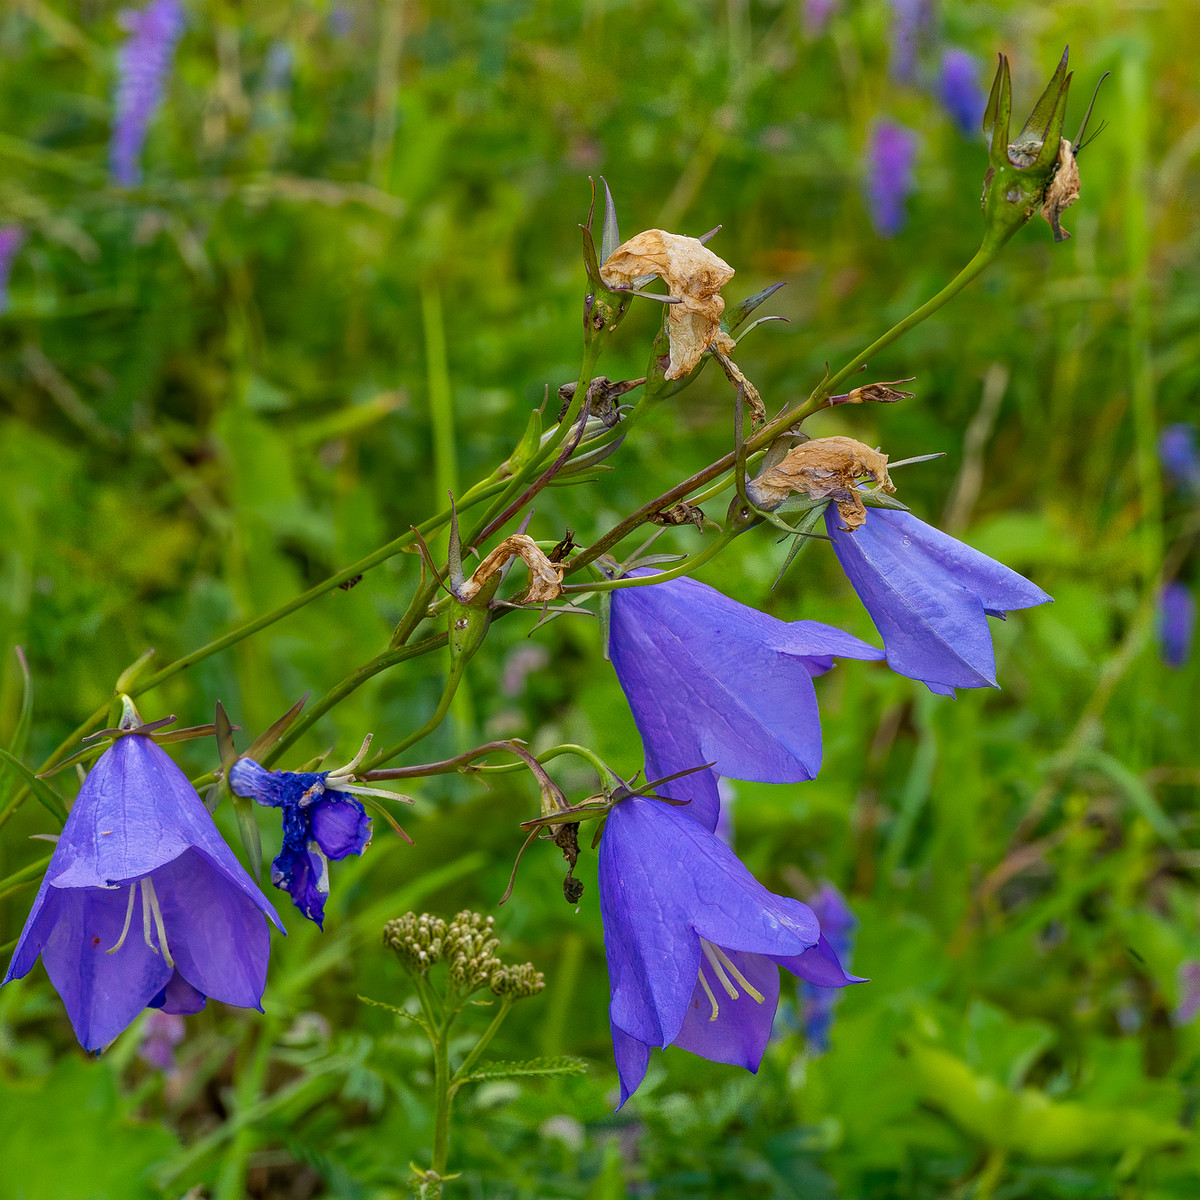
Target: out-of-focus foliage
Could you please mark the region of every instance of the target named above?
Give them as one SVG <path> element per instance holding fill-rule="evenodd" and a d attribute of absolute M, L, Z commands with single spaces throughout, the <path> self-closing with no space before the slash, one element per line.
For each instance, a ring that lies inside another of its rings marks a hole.
<path fill-rule="evenodd" d="M 1097 107 L 1111 128 L 1081 155 L 1083 191 L 1059 246 L 1039 219 L 968 293 L 873 362 L 871 378 L 917 377 L 915 401 L 827 412 L 809 426 L 880 445 L 895 459 L 943 449 L 945 460 L 896 472 L 901 498 L 917 512 L 1033 578 L 1056 599 L 996 629 L 1001 690 L 944 700 L 874 664 L 844 663 L 820 683 L 826 763 L 817 781 L 792 787 L 735 784 L 737 849 L 770 888 L 803 895 L 824 878 L 842 888 L 860 921 L 853 969 L 872 978 L 840 1002 L 828 1054 L 812 1058 L 786 1018 L 757 1078 L 671 1050 L 616 1116 L 593 855 L 580 858 L 581 909 L 564 905 L 554 849 L 535 845 L 498 920 L 514 953 L 547 972 L 547 990 L 518 1008 L 494 1046 L 497 1058 L 580 1053 L 593 1065 L 583 1079 L 482 1083 L 461 1098 L 452 1159 L 461 1196 L 924 1198 L 1192 1198 L 1200 1187 L 1200 1026 L 1186 1017 L 1183 963 L 1200 958 L 1197 906 L 1200 667 L 1160 664 L 1152 636 L 1160 567 L 1194 581 L 1195 507 L 1161 480 L 1154 447 L 1160 425 L 1195 419 L 1200 374 L 1196 209 L 1200 116 L 1192 55 L 1200 19 L 1192 5 L 994 2 L 933 8 L 902 79 L 888 3 L 844 0 L 818 30 L 810 3 L 498 0 L 477 5 L 315 0 L 192 3 L 136 190 L 109 186 L 107 146 L 120 25 L 109 1 L 13 0 L 0 14 L 0 224 L 22 227 L 0 333 L 0 746 L 21 730 L 23 646 L 34 689 L 26 762 L 41 762 L 148 646 L 165 662 L 284 600 L 407 529 L 510 453 L 542 395 L 577 374 L 587 175 L 610 182 L 626 234 L 654 226 L 695 235 L 723 223 L 713 247 L 737 270 L 731 300 L 783 279 L 771 309 L 791 319 L 753 332 L 738 359 L 771 408 L 800 395 L 947 281 L 978 245 L 984 151 L 940 105 L 937 70 L 947 46 L 1013 59 L 1018 107 L 1035 97 L 1068 40 L 1076 73 L 1068 134 L 1102 71 L 1115 73 Z M 419 1032 L 355 997 L 402 1000 L 402 975 L 378 944 L 382 922 L 411 908 L 487 910 L 503 892 L 537 789 L 507 775 L 421 783 L 408 847 L 382 829 L 365 857 L 338 864 L 324 935 L 292 914 L 274 952 L 265 1016 L 215 1006 L 191 1019 L 169 1072 L 139 1060 L 140 1022 L 98 1061 L 83 1061 L 41 969 L 0 992 L 0 1196 L 98 1196 L 400 1197 L 431 1136 L 426 1048 Z M 432 760 L 494 736 L 587 742 L 631 775 L 640 765 L 632 723 L 590 620 L 565 616 L 527 640 L 533 616 L 497 622 L 448 723 L 404 760 Z M 140 700 L 143 714 L 203 723 L 219 697 L 248 740 L 309 688 L 322 693 L 384 645 L 418 578 L 418 558 L 403 555 Z M 534 535 L 590 541 L 631 508 L 729 449 L 730 393 L 712 370 L 628 439 L 597 486 L 548 493 L 535 516 Z M 702 572 L 740 601 L 874 635 L 826 546 L 813 545 L 769 592 L 787 548 L 759 530 Z M 347 759 L 368 730 L 396 742 L 430 714 L 445 665 L 435 656 L 376 678 L 316 725 L 287 766 L 335 746 Z M 886 118 L 916 131 L 915 189 L 896 237 L 875 234 L 863 192 L 870 130 Z M 0 834 L 0 877 L 43 858 L 50 814 L 29 802 Z M 640 376 L 659 309 L 640 304 L 600 369 L 614 379 Z M 13 944 L 34 892 L 18 879 L 1 891 L 2 940 Z M 193 775 L 216 765 L 212 742 L 171 747 Z M 566 767 L 558 781 L 581 797 L 595 781 Z M 686 526 L 658 544 L 688 549 L 700 536 Z M 263 815 L 268 856 L 280 833 Z"/>

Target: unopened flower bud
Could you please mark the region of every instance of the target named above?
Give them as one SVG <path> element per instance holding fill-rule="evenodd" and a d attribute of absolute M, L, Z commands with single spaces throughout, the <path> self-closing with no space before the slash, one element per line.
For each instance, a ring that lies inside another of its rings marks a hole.
<path fill-rule="evenodd" d="M 494 918 L 464 909 L 447 926 L 445 940 L 445 954 L 451 978 L 459 993 L 468 994 L 487 984 L 493 974 L 502 964 L 494 954 L 500 942 L 494 935 Z"/>
<path fill-rule="evenodd" d="M 495 994 L 502 997 L 523 998 L 533 996 L 545 988 L 544 974 L 536 969 L 531 962 L 518 965 L 506 965 L 494 970 L 489 981 L 490 990 Z"/>
<path fill-rule="evenodd" d="M 447 925 L 444 920 L 426 913 L 418 915 L 409 911 L 401 917 L 388 922 L 383 930 L 383 943 L 394 952 L 404 967 L 412 973 L 424 975 L 437 962 L 443 957 Z"/>

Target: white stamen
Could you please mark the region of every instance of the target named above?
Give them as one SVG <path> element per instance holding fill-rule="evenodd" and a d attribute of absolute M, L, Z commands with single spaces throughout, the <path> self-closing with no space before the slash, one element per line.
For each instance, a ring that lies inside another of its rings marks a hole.
<path fill-rule="evenodd" d="M 723 965 L 715 952 L 717 948 L 705 939 L 701 938 L 701 946 L 706 957 L 713 968 L 721 985 L 729 996 L 735 1000 L 739 998 L 739 994 L 726 973 Z"/>
<path fill-rule="evenodd" d="M 141 881 L 142 887 L 144 904 L 148 901 L 163 958 L 167 965 L 174 969 L 175 963 L 169 949 L 163 918 L 152 880 L 148 877 Z M 147 942 L 149 945 L 149 938 L 147 934 Z"/>
<path fill-rule="evenodd" d="M 120 949 L 124 943 L 131 924 L 135 895 L 137 884 L 131 884 L 126 914 L 123 927 L 118 940 L 106 953 L 111 955 Z"/>
<path fill-rule="evenodd" d="M 698 973 L 699 980 L 711 1004 L 712 1009 L 709 1021 L 714 1022 L 718 1019 L 719 1011 L 718 1003 L 701 967 Z"/>
<path fill-rule="evenodd" d="M 327 786 L 339 790 L 344 790 L 342 785 L 353 780 L 353 771 L 366 757 L 372 740 L 373 734 L 367 734 L 358 752 L 352 760 L 344 766 L 329 773 L 327 777 Z"/>
<path fill-rule="evenodd" d="M 149 897 L 146 886 L 147 880 L 140 880 L 140 889 L 142 900 L 143 936 L 146 944 L 155 954 L 159 953 L 158 949 L 154 944 L 152 939 L 151 920 Z"/>
<path fill-rule="evenodd" d="M 356 795 L 379 797 L 411 804 L 415 802 L 413 797 L 390 791 L 385 789 L 369 787 L 355 783 L 355 784 L 344 784 L 336 789 Z"/>
<path fill-rule="evenodd" d="M 764 995 L 753 986 L 726 953 L 719 947 L 701 938 L 701 943 L 705 953 L 729 994 L 736 999 L 738 994 L 728 979 L 722 966 L 731 974 L 754 1001 L 760 1004 L 764 1002 Z"/>

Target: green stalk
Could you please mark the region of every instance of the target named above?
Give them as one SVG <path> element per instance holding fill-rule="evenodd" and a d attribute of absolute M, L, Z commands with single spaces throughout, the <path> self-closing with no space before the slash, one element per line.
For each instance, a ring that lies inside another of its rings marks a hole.
<path fill-rule="evenodd" d="M 372 769 L 395 757 L 436 730 L 448 714 L 459 685 L 464 675 L 466 663 L 461 660 L 451 668 L 445 687 L 436 710 L 424 725 L 394 745 L 372 756 L 364 770 Z M 441 638 L 446 641 L 447 635 L 442 633 Z"/>
<path fill-rule="evenodd" d="M 780 434 L 795 427 L 823 406 L 835 389 L 873 356 L 938 310 L 976 278 L 997 257 L 1005 242 L 986 242 L 953 280 L 928 301 L 899 322 L 859 354 L 836 374 L 819 385 L 799 410 L 786 410 L 764 426 L 746 442 L 746 452 L 750 454 L 766 448 Z M 737 454 L 732 452 L 644 505 L 609 531 L 590 547 L 572 559 L 569 569 L 572 573 L 594 561 L 660 510 L 684 499 L 697 489 L 708 485 L 736 466 Z"/>
<path fill-rule="evenodd" d="M 444 631 L 412 645 L 387 651 L 370 660 L 337 684 L 315 705 L 300 717 L 280 740 L 262 759 L 262 766 L 270 767 L 318 720 L 370 678 L 394 665 L 423 655 L 446 644 L 448 636 Z"/>
<path fill-rule="evenodd" d="M 435 1118 L 432 1169 L 438 1176 L 444 1176 L 447 1164 L 451 1102 L 449 1063 L 449 1029 L 454 1017 L 449 1017 L 443 1026 L 437 1027 L 434 1042 L 435 1076 Z"/>
<path fill-rule="evenodd" d="M 731 525 L 713 540 L 708 547 L 674 567 L 646 576 L 563 585 L 563 594 L 602 592 L 661 583 L 690 573 L 713 558 L 749 526 L 743 525 L 735 528 Z"/>
<path fill-rule="evenodd" d="M 503 996 L 500 1008 L 474 1048 L 470 1051 L 449 1082 L 449 1099 L 452 1100 L 453 1096 L 466 1080 L 468 1074 L 492 1040 L 507 1016 L 514 1002 L 512 996 Z"/>

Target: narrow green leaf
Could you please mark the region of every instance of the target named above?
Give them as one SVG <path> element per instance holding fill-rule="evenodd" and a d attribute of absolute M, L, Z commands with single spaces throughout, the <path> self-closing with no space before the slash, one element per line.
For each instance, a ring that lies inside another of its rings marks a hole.
<path fill-rule="evenodd" d="M 0 748 L 0 764 L 6 764 L 14 769 L 35 796 L 61 823 L 65 822 L 67 815 L 66 804 L 53 788 L 37 777 L 27 765 L 8 751 Z"/>
<path fill-rule="evenodd" d="M 485 1062 L 480 1064 L 459 1082 L 461 1083 L 531 1077 L 582 1075 L 588 1070 L 585 1060 L 571 1056 L 557 1056 L 510 1062 L 502 1061 Z"/>

